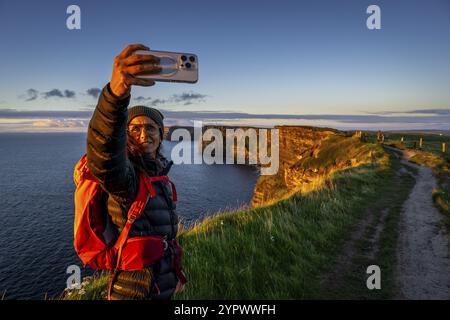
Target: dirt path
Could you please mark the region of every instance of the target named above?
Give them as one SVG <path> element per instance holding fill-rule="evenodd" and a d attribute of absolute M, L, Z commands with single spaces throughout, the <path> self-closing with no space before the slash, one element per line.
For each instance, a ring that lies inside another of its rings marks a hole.
<path fill-rule="evenodd" d="M 450 251 L 448 238 L 442 224 L 443 216 L 434 206 L 431 193 L 436 184 L 430 168 L 415 165 L 403 159 L 402 160 L 403 165 L 415 167 L 418 171 L 416 178 L 416 183 L 409 197 L 403 205 L 400 223 L 400 232 L 397 251 L 397 277 L 399 292 L 398 299 L 450 299 Z"/>
<path fill-rule="evenodd" d="M 386 147 L 389 153 L 395 174 L 388 180 L 375 201 L 368 203 L 366 211 L 362 214 L 362 218 L 355 226 L 338 257 L 334 269 L 322 282 L 323 294 L 326 298 L 349 299 L 450 299 L 450 240 L 443 223 L 444 217 L 433 204 L 432 191 L 437 184 L 430 168 L 416 165 L 404 159 L 411 157 L 413 153 L 403 153 L 397 149 Z M 382 290 L 368 290 L 365 283 L 367 265 L 379 265 L 382 271 Z"/>

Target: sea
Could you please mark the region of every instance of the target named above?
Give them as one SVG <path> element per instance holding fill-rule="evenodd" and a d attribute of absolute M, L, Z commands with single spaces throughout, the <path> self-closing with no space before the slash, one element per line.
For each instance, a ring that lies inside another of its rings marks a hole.
<path fill-rule="evenodd" d="M 73 174 L 74 165 L 86 151 L 86 133 L 0 133 L 0 299 L 47 299 L 56 298 L 66 287 L 67 280 L 71 274 L 67 272 L 70 265 L 78 265 L 82 271 L 82 276 L 91 275 L 93 271 L 89 269 L 84 269 L 73 248 L 74 191 Z M 252 198 L 259 171 L 254 166 L 236 165 L 179 164 L 173 165 L 169 175 L 177 187 L 178 198 L 177 212 L 183 224 L 188 228 L 208 216 L 248 206 Z M 171 160 L 171 149 L 178 143 L 185 143 L 184 148 L 191 148 L 192 154 L 201 150 L 191 141 L 175 142 L 165 140 L 161 151 L 167 158 Z"/>

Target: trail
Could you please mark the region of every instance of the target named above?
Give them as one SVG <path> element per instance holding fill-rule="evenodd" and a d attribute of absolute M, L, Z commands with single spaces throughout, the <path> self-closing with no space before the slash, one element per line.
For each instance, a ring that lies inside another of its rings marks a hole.
<path fill-rule="evenodd" d="M 384 146 L 389 152 L 393 164 L 397 169 L 391 180 L 386 181 L 385 188 L 376 200 L 369 203 L 361 219 L 355 226 L 338 257 L 332 272 L 326 274 L 321 282 L 324 298 L 353 299 L 450 299 L 450 240 L 444 224 L 444 215 L 435 207 L 432 197 L 432 190 L 437 184 L 430 168 L 414 164 L 406 160 L 415 154 L 410 151 L 404 153 L 400 150 Z M 382 266 L 382 290 L 379 292 L 368 290 L 365 284 L 367 266 L 372 264 Z M 384 235 L 393 240 L 387 242 L 382 240 Z M 386 268 L 393 270 L 388 274 L 383 272 Z M 388 258 L 383 252 L 391 252 Z"/>
<path fill-rule="evenodd" d="M 443 216 L 433 204 L 432 191 L 437 184 L 430 168 L 416 165 L 402 158 L 402 164 L 414 167 L 419 171 L 416 177 L 416 183 L 408 198 L 403 205 L 400 223 L 400 232 L 397 251 L 397 277 L 399 293 L 396 298 L 401 299 L 450 299 L 450 255 L 449 240 L 443 225 Z"/>

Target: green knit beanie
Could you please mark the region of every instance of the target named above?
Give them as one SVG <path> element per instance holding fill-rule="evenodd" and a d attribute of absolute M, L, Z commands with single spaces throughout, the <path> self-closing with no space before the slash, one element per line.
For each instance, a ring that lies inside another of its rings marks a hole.
<path fill-rule="evenodd" d="M 158 110 L 154 108 L 149 107 L 140 105 L 136 106 L 134 106 L 128 109 L 128 119 L 127 123 L 128 123 L 134 118 L 138 116 L 147 116 L 156 122 L 160 127 L 161 140 L 164 136 L 164 125 L 163 121 L 164 117 L 162 113 Z"/>

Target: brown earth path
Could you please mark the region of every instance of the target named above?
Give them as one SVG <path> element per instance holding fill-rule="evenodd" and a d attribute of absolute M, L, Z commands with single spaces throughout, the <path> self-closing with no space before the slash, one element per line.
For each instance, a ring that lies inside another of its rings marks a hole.
<path fill-rule="evenodd" d="M 430 168 L 411 163 L 407 159 L 415 154 L 409 152 L 405 152 L 388 146 L 384 146 L 390 154 L 394 162 L 398 163 L 396 174 L 391 181 L 387 181 L 390 192 L 384 193 L 375 203 L 371 203 L 344 245 L 331 273 L 324 276 L 322 280 L 323 298 L 380 299 L 450 299 L 450 240 L 443 223 L 444 217 L 433 204 L 432 191 L 437 184 Z M 380 236 L 388 227 L 386 222 L 395 212 L 399 212 L 395 241 L 391 244 L 395 263 L 388 266 L 392 270 L 389 282 L 390 289 L 386 292 L 379 294 L 366 288 L 365 279 L 366 279 L 365 268 L 371 264 L 387 263 L 379 260 L 382 247 Z"/>
<path fill-rule="evenodd" d="M 415 186 L 403 206 L 399 230 L 400 232 L 397 251 L 397 266 L 396 275 L 399 290 L 397 298 L 402 299 L 450 299 L 450 252 L 449 239 L 444 227 L 443 216 L 434 205 L 432 197 L 432 191 L 436 186 L 436 180 L 429 167 L 419 166 L 402 159 L 404 165 L 415 167 L 418 172 Z"/>

